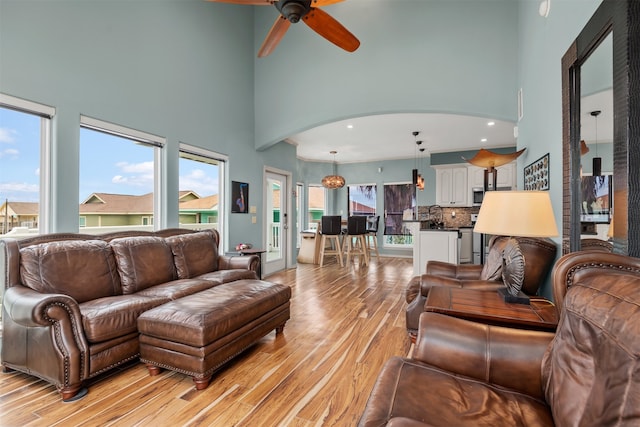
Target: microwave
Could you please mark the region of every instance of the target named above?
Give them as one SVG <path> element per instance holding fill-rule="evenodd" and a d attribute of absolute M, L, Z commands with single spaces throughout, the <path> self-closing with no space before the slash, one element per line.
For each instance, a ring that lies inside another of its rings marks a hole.
<path fill-rule="evenodd" d="M 475 187 L 473 188 L 472 189 L 472 205 L 475 206 L 480 206 L 482 203 L 484 195 L 484 188 L 482 187 Z"/>

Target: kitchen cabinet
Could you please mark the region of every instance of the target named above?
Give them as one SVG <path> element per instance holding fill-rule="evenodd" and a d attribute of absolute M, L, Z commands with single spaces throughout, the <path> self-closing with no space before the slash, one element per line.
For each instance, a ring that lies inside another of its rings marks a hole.
<path fill-rule="evenodd" d="M 496 168 L 497 174 L 497 181 L 496 183 L 498 188 L 505 188 L 516 189 L 516 162 L 514 161 Z M 469 190 L 471 195 L 471 189 L 485 186 L 484 185 L 484 169 L 476 166 L 469 166 L 468 169 Z"/>
<path fill-rule="evenodd" d="M 455 206 L 468 206 L 468 189 L 467 166 L 456 166 L 454 167 L 436 167 L 436 204 L 444 207 Z"/>
<path fill-rule="evenodd" d="M 426 230 L 413 233 L 414 238 L 413 261 L 414 276 L 425 274 L 426 268 L 427 261 L 434 260 L 458 264 L 458 236 L 459 234 L 457 230 L 437 230 L 431 231 Z"/>

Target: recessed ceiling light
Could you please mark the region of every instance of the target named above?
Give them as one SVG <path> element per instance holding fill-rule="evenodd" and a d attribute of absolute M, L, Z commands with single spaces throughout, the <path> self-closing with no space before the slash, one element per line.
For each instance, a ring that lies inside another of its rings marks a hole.
<path fill-rule="evenodd" d="M 494 126 L 495 124 L 495 122 L 491 121 L 486 124 L 489 126 Z"/>
<path fill-rule="evenodd" d="M 481 142 L 487 142 L 487 138 L 483 138 L 482 137 Z"/>
<path fill-rule="evenodd" d="M 352 124 L 348 124 L 347 127 L 348 129 L 352 129 L 353 127 L 353 125 Z"/>

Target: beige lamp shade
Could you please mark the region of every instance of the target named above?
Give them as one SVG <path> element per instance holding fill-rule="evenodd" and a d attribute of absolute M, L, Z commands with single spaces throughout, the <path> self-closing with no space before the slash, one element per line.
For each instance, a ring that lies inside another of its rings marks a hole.
<path fill-rule="evenodd" d="M 489 191 L 484 193 L 483 200 L 474 229 L 475 232 L 495 235 L 525 237 L 554 237 L 559 235 L 548 191 Z"/>

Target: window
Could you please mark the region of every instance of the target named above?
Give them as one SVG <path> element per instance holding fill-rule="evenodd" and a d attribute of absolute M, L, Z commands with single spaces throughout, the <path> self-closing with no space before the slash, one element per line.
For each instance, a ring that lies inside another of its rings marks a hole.
<path fill-rule="evenodd" d="M 79 219 L 79 227 L 86 227 L 86 217 L 84 216 L 80 216 Z"/>
<path fill-rule="evenodd" d="M 415 185 L 409 183 L 405 184 L 384 184 L 384 205 L 385 209 L 384 222 L 384 232 L 385 238 L 384 243 L 386 247 L 404 247 L 412 245 L 413 241 L 410 232 L 403 222 L 403 217 L 407 214 L 412 215 L 416 204 L 415 191 Z"/>
<path fill-rule="evenodd" d="M 315 230 L 326 210 L 325 195 L 325 188 L 318 185 L 308 185 L 308 223 L 307 228 Z"/>
<path fill-rule="evenodd" d="M 184 144 L 180 144 L 179 163 L 179 219 L 180 227 L 193 229 L 214 228 L 221 231 L 220 223 L 221 216 L 224 211 L 221 207 L 224 199 L 221 195 L 225 160 L 222 155 Z"/>
<path fill-rule="evenodd" d="M 377 192 L 375 183 L 370 185 L 350 185 L 347 187 L 348 203 L 348 215 L 376 215 L 376 208 Z"/>
<path fill-rule="evenodd" d="M 42 233 L 47 232 L 49 227 L 50 187 L 49 171 L 51 119 L 56 112 L 53 108 L 6 95 L 0 93 L 0 235 L 10 232 L 15 236 L 28 233 L 32 235 L 34 229 Z"/>
<path fill-rule="evenodd" d="M 160 155 L 164 142 L 163 138 L 87 117 L 82 115 L 80 134 L 80 159 L 79 212 L 85 219 L 85 232 L 97 234 L 126 229 L 140 229 L 153 230 L 154 224 L 159 225 L 158 217 L 160 210 Z"/>

